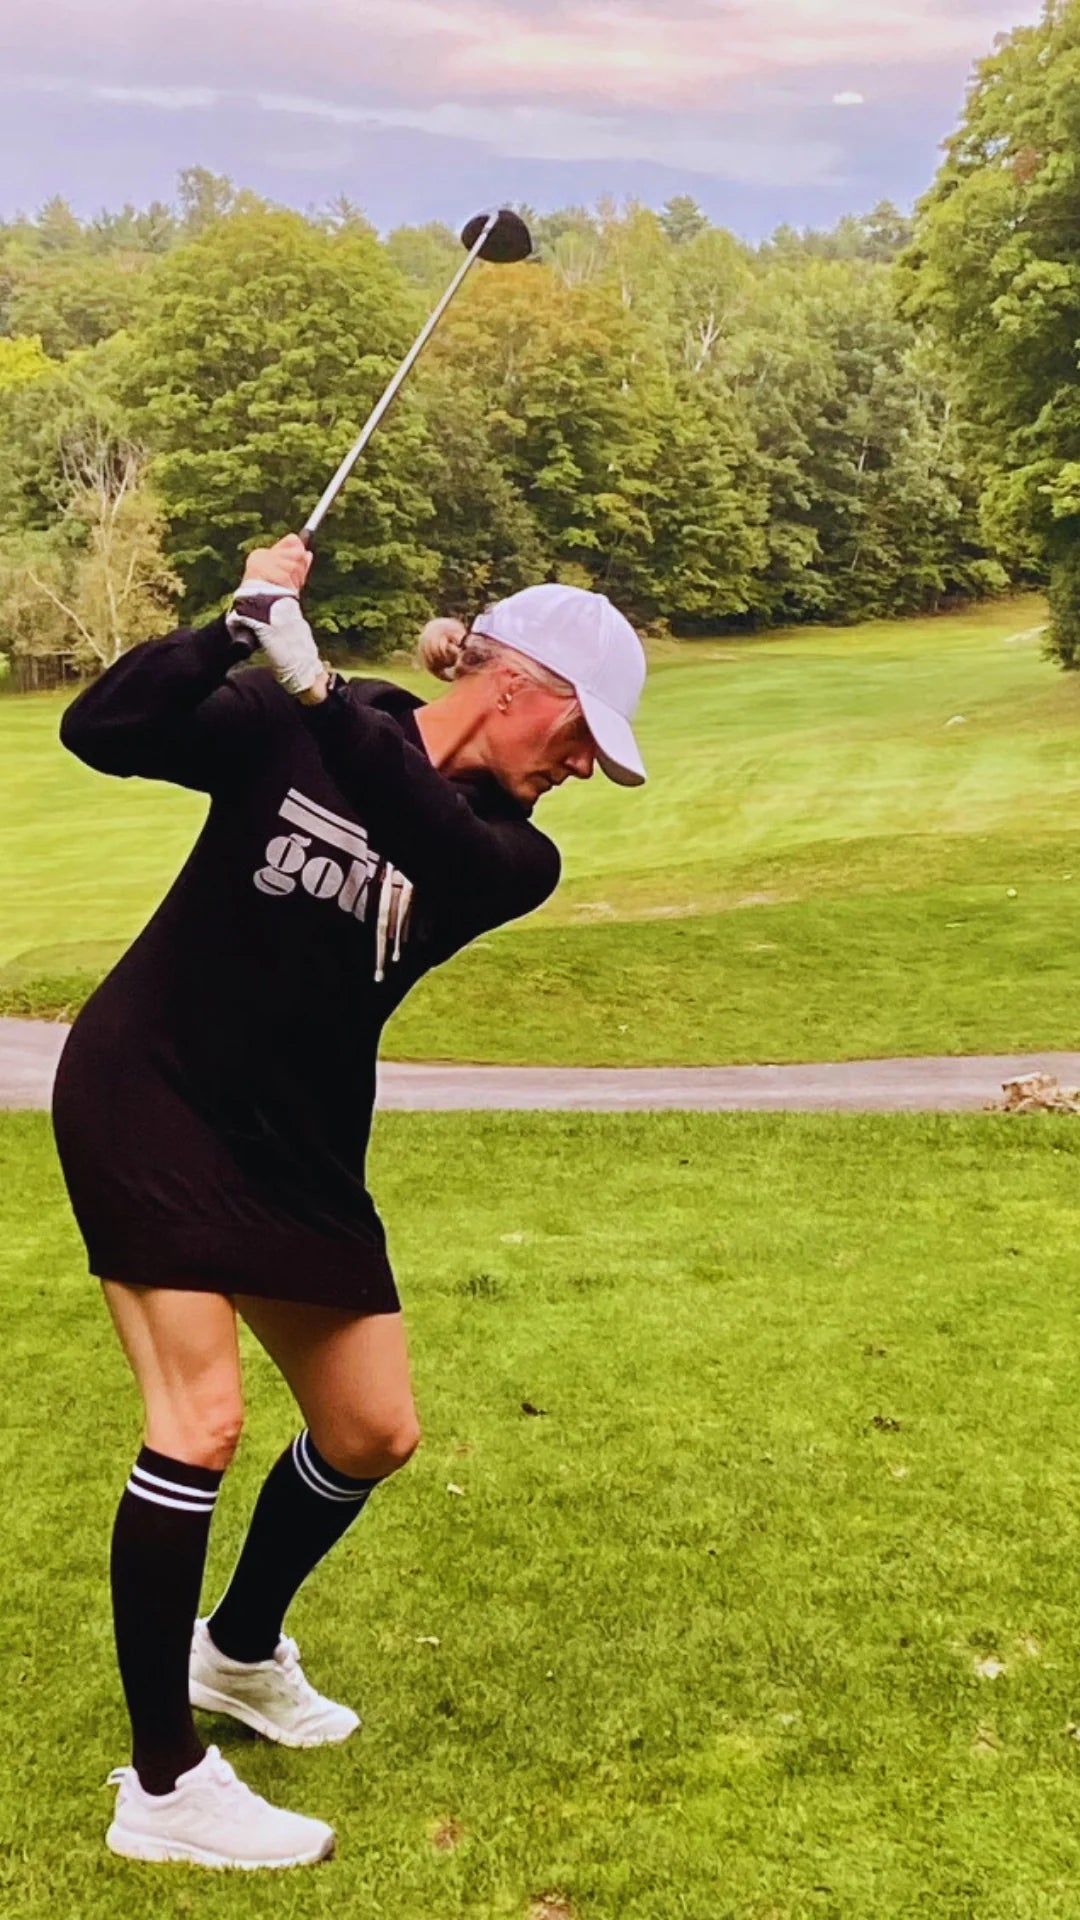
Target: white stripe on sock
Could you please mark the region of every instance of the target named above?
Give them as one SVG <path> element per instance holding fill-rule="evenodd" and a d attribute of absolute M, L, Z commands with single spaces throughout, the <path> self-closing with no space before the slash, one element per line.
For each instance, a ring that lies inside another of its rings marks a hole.
<path fill-rule="evenodd" d="M 366 1487 L 353 1491 L 345 1491 L 335 1486 L 323 1476 L 311 1461 L 307 1443 L 308 1437 L 306 1430 L 294 1439 L 292 1450 L 294 1462 L 301 1477 L 312 1491 L 327 1499 L 350 1503 L 355 1503 L 364 1499 L 370 1490 Z"/>
<path fill-rule="evenodd" d="M 305 1465 L 314 1477 L 328 1493 L 347 1500 L 362 1500 L 371 1491 L 368 1486 L 352 1488 L 345 1487 L 327 1476 L 335 1470 L 328 1467 L 324 1473 L 315 1463 L 312 1457 L 312 1445 L 309 1431 L 305 1429 L 299 1437 Z"/>
<path fill-rule="evenodd" d="M 126 1490 L 144 1500 L 149 1502 L 192 1514 L 209 1515 L 213 1513 L 215 1503 L 213 1496 L 206 1505 L 192 1503 L 153 1492 L 129 1479 Z"/>
<path fill-rule="evenodd" d="M 218 1490 L 193 1487 L 185 1483 L 179 1483 L 155 1474 L 137 1464 L 131 1469 L 133 1477 L 153 1488 L 181 1494 L 201 1502 L 208 1501 L 212 1504 L 216 1499 Z"/>

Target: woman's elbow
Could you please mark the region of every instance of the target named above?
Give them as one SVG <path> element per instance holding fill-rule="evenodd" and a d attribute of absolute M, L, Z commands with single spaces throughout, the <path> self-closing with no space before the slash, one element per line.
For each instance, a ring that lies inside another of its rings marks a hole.
<path fill-rule="evenodd" d="M 82 758 L 84 736 L 85 732 L 80 707 L 81 696 L 77 696 L 75 700 L 66 708 L 61 716 L 59 726 L 59 737 L 61 745 L 67 750 Z"/>
<path fill-rule="evenodd" d="M 93 689 L 88 689 L 74 700 L 60 718 L 59 737 L 62 746 L 85 764 L 98 771 L 106 772 L 119 771 L 113 764 L 113 758 L 108 745 L 110 730 L 90 708 L 87 696 Z"/>

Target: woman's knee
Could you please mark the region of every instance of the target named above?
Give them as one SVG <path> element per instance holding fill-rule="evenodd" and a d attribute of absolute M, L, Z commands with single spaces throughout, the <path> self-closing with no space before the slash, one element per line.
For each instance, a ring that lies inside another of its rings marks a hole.
<path fill-rule="evenodd" d="M 148 1409 L 146 1432 L 148 1446 L 189 1464 L 223 1471 L 230 1465 L 242 1436 L 244 1413 L 242 1402 L 231 1393 L 187 1396 L 180 1402 Z"/>
<path fill-rule="evenodd" d="M 420 1441 L 420 1431 L 415 1411 L 411 1406 L 376 1418 L 359 1413 L 353 1417 L 338 1417 L 328 1427 L 323 1438 L 313 1428 L 312 1435 L 322 1456 L 340 1472 L 355 1478 L 385 1478 L 403 1468 L 415 1453 Z"/>
<path fill-rule="evenodd" d="M 415 1411 L 411 1410 L 381 1437 L 383 1456 L 386 1462 L 385 1473 L 392 1473 L 406 1466 L 419 1447 L 421 1435 L 419 1425 Z"/>
<path fill-rule="evenodd" d="M 139 1386 L 145 1412 L 146 1443 L 153 1449 L 188 1464 L 223 1470 L 234 1456 L 244 1422 L 234 1306 L 226 1296 L 189 1290 L 138 1287 L 106 1280 L 102 1285 L 112 1318 Z"/>

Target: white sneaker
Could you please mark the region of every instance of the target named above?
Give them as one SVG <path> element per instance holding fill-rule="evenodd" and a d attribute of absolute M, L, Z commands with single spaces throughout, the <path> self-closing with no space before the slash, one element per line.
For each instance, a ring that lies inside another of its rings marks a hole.
<path fill-rule="evenodd" d="M 334 1852 L 334 1830 L 323 1822 L 276 1808 L 244 1785 L 214 1745 L 197 1765 L 180 1776 L 172 1792 L 159 1796 L 145 1792 L 133 1767 L 118 1768 L 109 1775 L 109 1784 L 119 1784 L 116 1809 L 105 1839 L 110 1851 L 130 1859 L 158 1862 L 181 1861 L 212 1868 L 283 1868 L 319 1862 Z"/>
<path fill-rule="evenodd" d="M 298 1748 L 343 1742 L 361 1725 L 359 1717 L 352 1709 L 323 1697 L 310 1685 L 301 1669 L 296 1642 L 283 1636 L 270 1660 L 246 1664 L 226 1657 L 214 1645 L 205 1619 L 196 1621 L 190 1664 L 190 1698 L 192 1705 L 205 1710 L 228 1714 L 263 1736 L 282 1745 Z"/>

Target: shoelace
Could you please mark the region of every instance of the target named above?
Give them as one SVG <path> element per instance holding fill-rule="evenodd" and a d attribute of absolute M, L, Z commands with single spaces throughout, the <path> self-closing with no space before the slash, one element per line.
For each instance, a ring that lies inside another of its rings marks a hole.
<path fill-rule="evenodd" d="M 248 1785 L 237 1776 L 230 1763 L 225 1760 L 216 1746 L 212 1746 L 207 1751 L 212 1764 L 208 1771 L 216 1783 L 227 1791 L 234 1802 L 257 1802 L 260 1798 Z"/>
<path fill-rule="evenodd" d="M 216 1783 L 237 1795 L 252 1799 L 259 1798 L 236 1774 L 230 1763 L 223 1757 L 216 1746 L 210 1746 L 205 1757 L 212 1763 L 205 1769 L 206 1777 L 215 1779 Z M 110 1786 L 120 1785 L 135 1774 L 135 1768 L 129 1765 L 115 1768 L 108 1774 L 106 1784 Z"/>
<path fill-rule="evenodd" d="M 310 1689 L 300 1668 L 298 1646 L 295 1640 L 287 1636 L 282 1636 L 273 1656 L 278 1668 L 291 1685 L 294 1692 Z"/>

